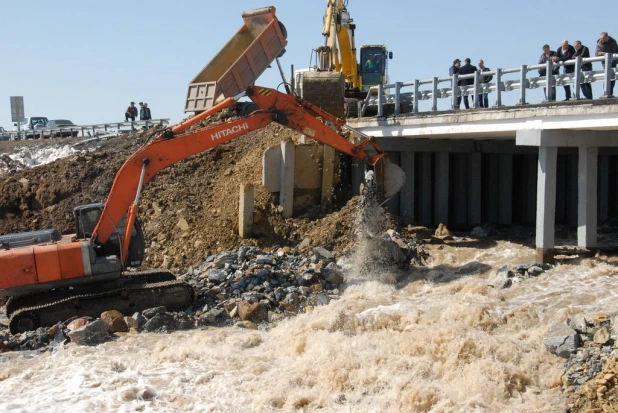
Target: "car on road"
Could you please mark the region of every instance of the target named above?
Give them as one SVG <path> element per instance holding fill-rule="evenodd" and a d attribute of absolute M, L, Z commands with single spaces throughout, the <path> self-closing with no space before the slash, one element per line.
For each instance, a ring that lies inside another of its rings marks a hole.
<path fill-rule="evenodd" d="M 0 127 L 0 141 L 9 140 L 10 140 L 10 136 L 8 132 L 2 127 Z"/>
<path fill-rule="evenodd" d="M 28 139 L 34 139 L 42 137 L 40 129 L 44 129 L 49 120 L 47 117 L 41 117 L 37 116 L 35 117 L 27 117 L 23 119 L 19 122 L 19 128 L 23 134 L 23 138 Z M 15 125 L 14 131 L 17 131 L 17 124 L 13 124 Z"/>
<path fill-rule="evenodd" d="M 54 120 L 49 120 L 45 125 L 45 129 L 49 129 L 46 131 L 44 131 L 44 137 L 77 137 L 79 132 L 76 128 L 76 125 L 72 121 L 64 119 L 56 119 Z M 75 128 L 75 129 L 71 130 L 71 128 Z"/>

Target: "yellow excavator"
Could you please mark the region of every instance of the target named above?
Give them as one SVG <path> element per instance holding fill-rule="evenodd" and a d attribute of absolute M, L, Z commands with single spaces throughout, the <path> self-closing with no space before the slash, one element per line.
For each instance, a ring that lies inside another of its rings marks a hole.
<path fill-rule="evenodd" d="M 322 33 L 324 37 L 324 45 L 315 49 L 316 55 L 316 63 L 315 67 L 296 76 L 296 82 L 303 99 L 308 100 L 322 109 L 339 117 L 354 118 L 359 116 L 359 101 L 365 99 L 370 87 L 387 83 L 387 61 L 393 57 L 392 52 L 388 52 L 384 45 L 365 45 L 361 47 L 360 56 L 360 63 L 357 59 L 357 51 L 355 43 L 355 33 L 356 27 L 347 8 L 348 0 L 327 0 Z"/>

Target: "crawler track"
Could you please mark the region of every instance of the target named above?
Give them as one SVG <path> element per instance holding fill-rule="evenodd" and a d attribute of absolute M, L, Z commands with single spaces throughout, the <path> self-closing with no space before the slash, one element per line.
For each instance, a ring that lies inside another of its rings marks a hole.
<path fill-rule="evenodd" d="M 173 274 L 163 271 L 145 271 L 124 277 L 116 281 L 90 285 L 79 288 L 54 291 L 43 293 L 13 297 L 7 302 L 7 315 L 10 321 L 9 326 L 12 334 L 33 330 L 41 326 L 47 327 L 75 316 L 82 316 L 99 317 L 102 312 L 114 309 L 124 314 L 129 314 L 149 308 L 159 306 L 165 306 L 169 310 L 183 309 L 195 299 L 195 292 L 191 286 L 181 281 L 177 281 Z"/>

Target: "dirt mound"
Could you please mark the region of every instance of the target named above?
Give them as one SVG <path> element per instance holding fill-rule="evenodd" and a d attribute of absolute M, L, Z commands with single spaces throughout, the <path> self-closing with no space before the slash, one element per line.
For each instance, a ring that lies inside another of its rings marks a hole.
<path fill-rule="evenodd" d="M 284 140 L 294 140 L 299 137 L 296 133 L 279 125 L 274 124 L 258 132 L 254 132 L 178 163 L 160 173 L 144 188 L 140 215 L 144 225 L 149 251 L 147 262 L 152 267 L 164 267 L 182 271 L 210 254 L 236 248 L 242 243 L 264 247 L 295 245 L 308 238 L 307 246 L 323 245 L 341 251 L 349 247 L 353 239 L 354 200 L 340 210 L 329 207 L 317 206 L 302 216 L 292 219 L 283 219 L 277 209 L 276 199 L 261 186 L 262 154 L 267 147 L 277 145 Z M 104 202 L 113 182 L 116 173 L 128 156 L 157 133 L 140 131 L 106 141 L 95 151 L 70 156 L 52 163 L 12 174 L 8 178 L 0 179 L 0 234 L 55 227 L 63 233 L 74 233 L 72 211 L 74 206 L 97 202 Z M 256 218 L 255 239 L 241 241 L 237 234 L 237 223 L 239 188 L 242 183 L 253 183 L 256 188 Z"/>

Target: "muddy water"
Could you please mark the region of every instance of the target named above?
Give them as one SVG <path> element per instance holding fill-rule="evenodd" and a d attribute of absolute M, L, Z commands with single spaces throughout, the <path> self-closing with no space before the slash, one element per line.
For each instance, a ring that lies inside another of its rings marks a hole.
<path fill-rule="evenodd" d="M 375 412 L 425 411 L 444 412 L 474 411 L 483 412 L 560 412 L 564 405 L 559 386 L 563 361 L 547 353 L 542 344 L 543 336 L 549 325 L 575 313 L 617 310 L 618 279 L 614 265 L 597 260 L 586 260 L 578 265 L 561 265 L 536 279 L 528 280 L 508 290 L 497 291 L 486 285 L 490 267 L 533 261 L 532 250 L 506 241 L 488 249 L 446 248 L 433 250 L 433 267 L 400 280 L 396 285 L 352 276 L 340 300 L 283 322 L 268 331 L 253 331 L 236 328 L 211 329 L 166 335 L 146 334 L 128 337 L 93 348 L 70 346 L 45 355 L 10 354 L 0 358 L 0 411 L 70 411 L 125 412 L 136 411 L 263 412 L 274 411 Z"/>

